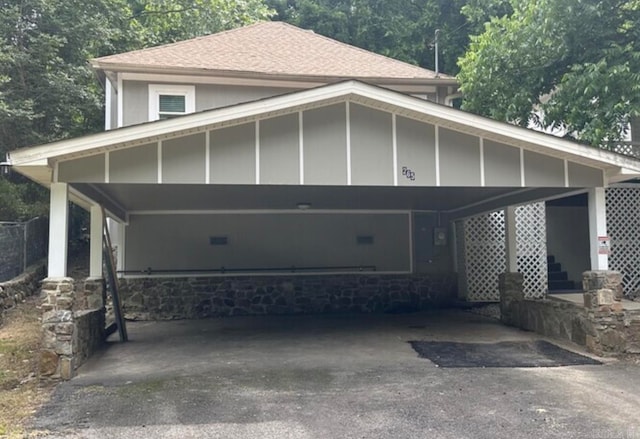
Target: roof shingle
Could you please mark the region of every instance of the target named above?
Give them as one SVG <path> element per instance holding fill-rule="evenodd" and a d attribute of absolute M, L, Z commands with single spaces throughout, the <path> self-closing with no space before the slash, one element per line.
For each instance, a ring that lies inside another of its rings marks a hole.
<path fill-rule="evenodd" d="M 122 70 L 130 68 L 203 70 L 212 73 L 249 73 L 262 75 L 349 78 L 430 79 L 447 79 L 452 77 L 445 75 L 437 76 L 435 72 L 355 47 L 282 22 L 261 22 L 245 27 L 175 43 L 98 58 L 92 61 L 95 68 L 108 70 L 113 67 Z"/>

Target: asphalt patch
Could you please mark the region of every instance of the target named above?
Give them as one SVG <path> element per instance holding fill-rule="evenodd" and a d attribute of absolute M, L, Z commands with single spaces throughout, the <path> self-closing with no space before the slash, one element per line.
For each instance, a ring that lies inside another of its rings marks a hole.
<path fill-rule="evenodd" d="M 413 341 L 409 342 L 420 358 L 425 358 L 433 362 L 440 367 L 449 368 L 490 368 L 541 367 L 554 367 L 578 365 L 598 365 L 603 363 L 591 358 L 566 350 L 546 341 L 539 340 L 531 342 L 518 342 L 514 341 L 493 343 L 472 343 L 421 341 Z"/>

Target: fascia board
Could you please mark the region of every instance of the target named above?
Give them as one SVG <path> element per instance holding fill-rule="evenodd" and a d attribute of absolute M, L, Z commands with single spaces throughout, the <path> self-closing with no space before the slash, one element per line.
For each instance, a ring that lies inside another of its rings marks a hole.
<path fill-rule="evenodd" d="M 142 73 L 125 72 L 121 73 L 122 80 L 127 81 L 166 82 L 180 84 L 198 84 L 234 86 L 268 87 L 292 89 L 306 89 L 319 87 L 327 85 L 326 83 L 291 80 L 283 80 L 229 77 L 193 75 L 160 73 Z M 404 83 L 396 81 L 396 83 L 388 82 L 382 82 L 375 85 L 386 87 L 399 92 L 422 94 L 425 93 L 436 93 L 438 86 L 424 81 L 415 83 L 414 82 Z"/>
<path fill-rule="evenodd" d="M 450 85 L 457 86 L 459 81 L 454 77 L 397 77 L 360 76 L 355 77 L 316 75 L 299 75 L 246 71 L 205 69 L 197 68 L 184 68 L 168 66 L 155 66 L 115 63 L 107 63 L 91 60 L 93 69 L 118 72 L 160 74 L 172 74 L 202 76 L 212 76 L 234 78 L 239 80 L 248 78 L 268 80 L 276 80 L 319 83 L 323 84 L 349 80 L 356 80 L 384 84 L 417 84 L 440 85 Z"/>

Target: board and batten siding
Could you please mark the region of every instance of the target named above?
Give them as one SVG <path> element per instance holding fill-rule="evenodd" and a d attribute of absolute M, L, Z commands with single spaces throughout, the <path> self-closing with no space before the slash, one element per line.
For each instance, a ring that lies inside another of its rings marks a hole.
<path fill-rule="evenodd" d="M 167 214 L 131 215 L 126 232 L 127 243 L 125 260 L 126 270 L 187 270 L 236 269 L 254 269 L 302 267 L 375 266 L 378 272 L 409 272 L 411 264 L 409 218 L 409 213 L 338 213 L 204 214 Z M 211 241 L 214 237 L 227 239 L 226 245 L 212 245 Z M 358 236 L 371 237 L 372 242 L 364 244 L 358 242 Z"/>
<path fill-rule="evenodd" d="M 346 149 L 347 141 L 346 107 L 343 103 L 303 112 L 302 116 L 303 126 L 304 183 L 312 185 L 324 185 L 328 184 L 341 185 L 347 185 L 347 153 Z"/>
<path fill-rule="evenodd" d="M 605 181 L 602 170 L 563 160 L 513 146 L 353 103 L 346 102 L 214 129 L 114 151 L 59 163 L 58 181 L 70 182 L 202 184 L 345 185 L 374 186 L 549 187 L 601 187 Z"/>

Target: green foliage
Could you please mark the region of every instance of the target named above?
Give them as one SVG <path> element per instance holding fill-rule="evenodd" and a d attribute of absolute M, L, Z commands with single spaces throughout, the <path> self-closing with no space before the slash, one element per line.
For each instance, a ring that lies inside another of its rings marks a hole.
<path fill-rule="evenodd" d="M 535 125 L 547 129 L 559 129 L 567 135 L 596 146 L 607 147 L 622 140 L 630 117 L 640 114 L 640 52 L 637 45 L 640 22 L 640 9 L 638 0 L 595 1 L 591 0 L 510 0 L 513 13 L 492 18 L 480 35 L 472 37 L 469 50 L 459 61 L 460 69 L 459 78 L 465 97 L 463 109 L 525 126 Z"/>
<path fill-rule="evenodd" d="M 456 60 L 463 54 L 468 41 L 466 28 L 468 23 L 460 11 L 466 0 L 429 0 L 419 2 L 412 0 L 268 0 L 268 4 L 277 11 L 276 19 L 285 21 L 300 27 L 313 30 L 318 33 L 361 48 L 428 68 L 435 68 L 434 36 L 436 29 L 440 29 L 439 50 L 440 60 L 439 71 L 454 75 L 457 71 Z"/>
<path fill-rule="evenodd" d="M 126 4 L 119 1 L 94 0 L 90 2 L 75 0 L 9 0 L 4 2 L 0 22 L 0 154 L 19 147 L 37 144 L 99 130 L 102 118 L 102 101 L 94 75 L 87 63 L 89 57 L 112 52 L 126 37 L 126 21 L 123 17 L 127 10 Z"/>
<path fill-rule="evenodd" d="M 104 94 L 87 60 L 92 58 L 169 42 L 226 29 L 269 17 L 271 12 L 261 0 L 195 0 L 188 2 L 169 0 L 2 0 L 1 4 L 0 25 L 0 161 L 4 161 L 5 152 L 18 148 L 101 131 L 104 125 Z M 0 188 L 0 220 L 24 219 L 34 212 L 41 213 L 41 207 L 46 204 L 46 191 L 39 190 L 31 183 L 16 178 L 15 182 L 2 181 Z"/>
<path fill-rule="evenodd" d="M 46 189 L 32 183 L 18 183 L 10 181 L 6 179 L 0 179 L 0 221 L 24 221 L 39 216 L 48 216 L 47 192 Z"/>
<path fill-rule="evenodd" d="M 501 17 L 512 14 L 513 10 L 509 1 L 510 0 L 467 0 L 465 5 L 461 9 L 462 13 L 472 25 L 472 29 L 470 33 L 480 33 L 484 28 L 484 24 L 490 21 L 492 17 Z"/>
<path fill-rule="evenodd" d="M 0 17 L 0 157 L 3 162 L 5 153 L 13 149 L 79 135 L 100 130 L 103 125 L 103 96 L 93 72 L 87 63 L 88 58 L 105 54 L 128 47 L 125 43 L 132 38 L 128 27 L 130 13 L 124 0 L 94 0 L 90 1 L 70 0 L 4 0 Z M 15 177 L 14 181 L 0 181 L 0 219 L 5 220 L 18 220 L 41 214 L 46 203 L 46 192 L 31 183 Z"/>
<path fill-rule="evenodd" d="M 230 29 L 251 23 L 256 21 L 269 19 L 275 13 L 261 0 L 192 0 L 188 2 L 177 0 L 133 0 L 132 4 L 134 20 L 145 45 L 155 45 L 178 41 Z"/>

